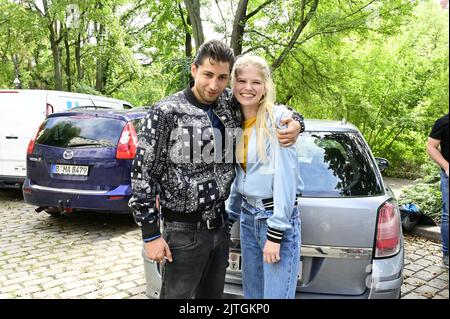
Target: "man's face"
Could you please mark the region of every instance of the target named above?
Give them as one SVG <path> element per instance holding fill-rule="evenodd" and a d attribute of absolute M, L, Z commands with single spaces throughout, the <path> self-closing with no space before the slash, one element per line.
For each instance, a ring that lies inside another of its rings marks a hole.
<path fill-rule="evenodd" d="M 191 66 L 191 73 L 195 82 L 192 88 L 193 93 L 200 103 L 205 104 L 211 104 L 215 102 L 227 86 L 229 79 L 230 66 L 228 62 L 217 62 L 208 58 L 205 58 L 202 64 L 197 67 L 194 63 Z"/>

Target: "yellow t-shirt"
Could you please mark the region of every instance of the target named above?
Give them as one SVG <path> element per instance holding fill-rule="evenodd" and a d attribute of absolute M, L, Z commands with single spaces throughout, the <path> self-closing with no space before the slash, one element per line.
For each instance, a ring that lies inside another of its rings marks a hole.
<path fill-rule="evenodd" d="M 246 170 L 247 162 L 248 154 L 247 156 L 248 150 L 248 143 L 252 132 L 252 128 L 255 124 L 256 122 L 256 117 L 253 117 L 249 119 L 244 121 L 243 126 L 243 133 L 237 148 L 237 153 L 238 161 L 241 165 L 244 170 L 245 172 Z"/>

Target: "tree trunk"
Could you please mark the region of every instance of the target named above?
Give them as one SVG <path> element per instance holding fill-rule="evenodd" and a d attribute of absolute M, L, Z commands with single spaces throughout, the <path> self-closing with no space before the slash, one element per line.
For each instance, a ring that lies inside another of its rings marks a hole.
<path fill-rule="evenodd" d="M 97 58 L 96 67 L 96 80 L 95 89 L 100 92 L 101 92 L 104 90 L 103 81 L 104 76 L 103 73 L 103 68 L 101 58 Z"/>
<path fill-rule="evenodd" d="M 231 35 L 230 46 L 233 50 L 236 56 L 242 54 L 242 41 L 244 32 L 244 28 L 246 20 L 246 13 L 248 4 L 248 0 L 240 0 L 234 17 L 232 34 Z"/>
<path fill-rule="evenodd" d="M 95 89 L 100 92 L 103 92 L 104 88 L 104 71 L 103 52 L 99 53 L 96 60 L 96 80 Z M 97 44 L 101 49 L 104 45 L 103 40 L 104 26 L 100 24 L 97 31 Z"/>
<path fill-rule="evenodd" d="M 12 60 L 14 67 L 14 71 L 15 79 L 18 79 L 20 82 L 20 63 L 19 58 L 17 54 L 13 54 L 12 56 Z M 15 85 L 15 89 L 22 89 L 22 84 L 21 82 L 13 84 Z"/>
<path fill-rule="evenodd" d="M 185 53 L 186 57 L 192 57 L 192 38 L 190 33 L 188 32 L 186 32 L 185 37 Z"/>
<path fill-rule="evenodd" d="M 57 90 L 63 90 L 63 86 L 61 70 L 60 53 L 60 49 L 57 42 L 55 29 L 54 28 L 55 23 L 49 23 L 48 27 L 50 31 L 50 42 L 53 59 L 54 72 L 55 88 Z"/>
<path fill-rule="evenodd" d="M 188 25 L 191 25 L 190 19 L 188 15 L 187 20 L 188 21 L 185 20 L 182 8 L 180 3 L 178 3 L 178 7 L 183 24 L 185 32 L 185 56 L 187 57 L 191 57 L 192 55 L 192 37 L 189 31 Z"/>
<path fill-rule="evenodd" d="M 74 46 L 75 56 L 75 63 L 77 74 L 77 82 L 81 82 L 83 80 L 84 76 L 84 72 L 82 67 L 81 58 L 82 36 L 82 32 L 86 32 L 87 34 L 87 27 L 86 27 L 84 22 L 85 20 L 85 16 L 86 12 L 84 11 L 80 13 L 79 22 L 79 26 L 77 30 L 76 28 L 77 35 Z"/>
<path fill-rule="evenodd" d="M 72 90 L 72 86 L 71 67 L 70 46 L 69 43 L 69 33 L 67 28 L 65 28 L 64 37 L 64 41 L 66 57 L 65 65 L 66 81 L 66 85 L 67 91 L 71 92 Z"/>
<path fill-rule="evenodd" d="M 48 22 L 47 26 L 50 32 L 50 44 L 52 53 L 54 74 L 55 88 L 57 90 L 62 90 L 63 86 L 60 61 L 60 49 L 58 44 L 61 39 L 56 37 L 58 37 L 57 31 L 58 33 L 56 22 L 50 16 L 48 8 L 48 4 L 47 0 L 42 1 L 44 9 L 44 15 Z"/>
<path fill-rule="evenodd" d="M 193 36 L 195 40 L 196 49 L 198 49 L 204 41 L 204 36 L 201 19 L 200 12 L 200 4 L 199 0 L 184 0 L 185 5 L 192 25 L 192 28 Z"/>
<path fill-rule="evenodd" d="M 265 7 L 276 0 L 267 0 L 260 5 L 253 11 L 247 14 L 248 0 L 240 0 L 236 11 L 234 16 L 233 27 L 230 44 L 230 46 L 233 50 L 236 56 L 242 53 L 242 46 L 243 46 L 242 42 L 243 36 L 245 32 L 245 26 L 248 20 L 255 15 Z"/>
<path fill-rule="evenodd" d="M 77 79 L 80 83 L 81 82 L 84 76 L 82 67 L 81 62 L 81 32 L 79 32 L 77 38 L 77 40 L 75 44 L 75 59 L 77 71 Z"/>

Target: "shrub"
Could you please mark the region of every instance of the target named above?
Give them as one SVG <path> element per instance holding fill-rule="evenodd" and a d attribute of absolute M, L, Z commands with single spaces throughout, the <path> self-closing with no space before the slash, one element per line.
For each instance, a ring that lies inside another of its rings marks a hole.
<path fill-rule="evenodd" d="M 433 162 L 429 161 L 420 168 L 426 175 L 417 181 L 414 185 L 403 188 L 402 193 L 399 198 L 399 205 L 410 203 L 414 203 L 420 208 L 421 212 L 429 216 L 439 225 L 441 218 L 442 198 L 440 190 L 440 183 L 439 168 Z"/>

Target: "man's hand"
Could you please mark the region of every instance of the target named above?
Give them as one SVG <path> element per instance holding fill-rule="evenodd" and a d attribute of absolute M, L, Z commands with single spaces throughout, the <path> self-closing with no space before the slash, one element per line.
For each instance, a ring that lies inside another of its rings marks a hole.
<path fill-rule="evenodd" d="M 277 129 L 277 136 L 279 141 L 282 146 L 287 147 L 293 145 L 296 141 L 298 137 L 299 133 L 300 135 L 301 126 L 299 122 L 289 117 L 281 120 L 281 125 L 287 125 L 289 126 L 285 129 Z"/>
<path fill-rule="evenodd" d="M 264 262 L 269 263 L 275 263 L 279 261 L 280 259 L 280 244 L 267 240 L 264 247 L 263 252 L 263 256 Z"/>
<path fill-rule="evenodd" d="M 168 245 L 165 240 L 161 237 L 154 240 L 145 243 L 145 249 L 146 255 L 150 260 L 160 262 L 160 263 L 164 262 L 165 258 L 170 262 L 172 262 L 173 261 L 171 252 Z"/>

